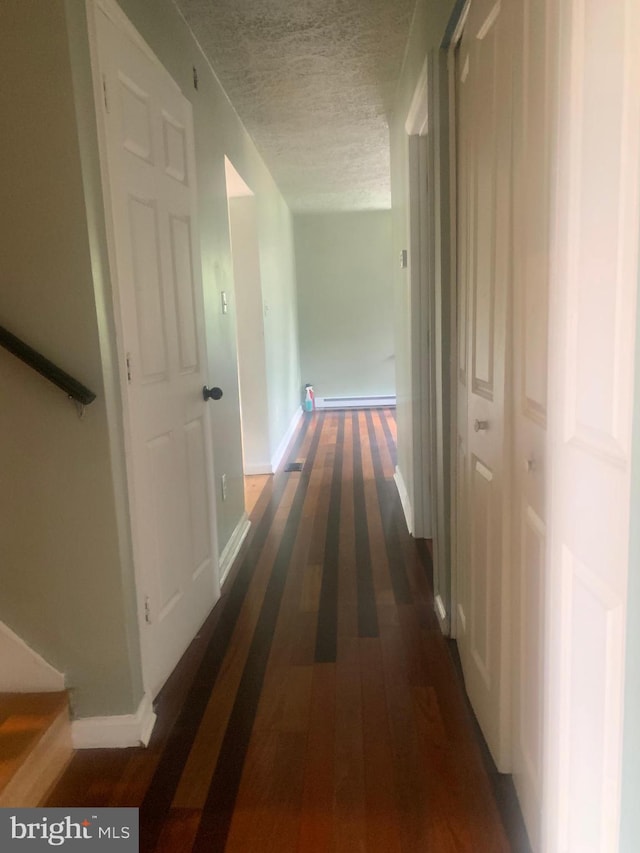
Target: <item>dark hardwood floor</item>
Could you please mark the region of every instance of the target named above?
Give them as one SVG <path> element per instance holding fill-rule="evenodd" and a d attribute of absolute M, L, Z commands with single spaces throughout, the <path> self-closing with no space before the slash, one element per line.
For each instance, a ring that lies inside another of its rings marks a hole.
<path fill-rule="evenodd" d="M 49 798 L 47 806 L 140 806 L 141 851 L 212 851 L 324 853 L 458 851 L 495 853 L 527 850 L 510 782 L 494 773 L 464 696 L 454 659 L 434 617 L 429 549 L 408 535 L 393 478 L 395 462 L 395 419 L 393 410 L 306 415 L 285 461 L 305 460 L 301 473 L 279 473 L 269 480 L 252 513 L 252 529 L 217 605 L 157 700 L 158 721 L 149 749 L 79 751 Z"/>

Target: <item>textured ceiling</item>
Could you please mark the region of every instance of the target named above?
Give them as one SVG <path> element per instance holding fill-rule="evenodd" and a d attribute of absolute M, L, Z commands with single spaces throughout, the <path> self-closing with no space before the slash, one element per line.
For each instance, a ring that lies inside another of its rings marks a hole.
<path fill-rule="evenodd" d="M 174 0 L 210 61 L 245 126 L 254 139 L 292 211 L 378 209 L 390 207 L 388 125 L 387 120 L 402 63 L 415 0 Z"/>

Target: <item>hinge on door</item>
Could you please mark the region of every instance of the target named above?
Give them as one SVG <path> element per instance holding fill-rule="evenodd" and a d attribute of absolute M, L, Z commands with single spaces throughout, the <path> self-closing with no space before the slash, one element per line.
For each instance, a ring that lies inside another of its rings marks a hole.
<path fill-rule="evenodd" d="M 152 621 L 151 616 L 151 612 L 150 599 L 147 595 L 144 602 L 144 608 L 145 622 L 150 625 Z"/>
<path fill-rule="evenodd" d="M 130 354 L 127 353 L 126 358 L 127 379 L 129 383 L 130 383 L 132 379 L 131 368 L 131 359 Z"/>
<path fill-rule="evenodd" d="M 109 107 L 109 103 L 107 85 L 106 76 L 104 75 L 102 76 L 103 88 L 103 97 L 105 109 L 108 114 L 110 112 Z"/>

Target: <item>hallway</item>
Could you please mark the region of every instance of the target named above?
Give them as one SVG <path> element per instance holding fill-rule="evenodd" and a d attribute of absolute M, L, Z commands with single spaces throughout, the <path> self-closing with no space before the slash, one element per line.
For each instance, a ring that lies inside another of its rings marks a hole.
<path fill-rule="evenodd" d="M 304 418 L 284 462 L 304 461 L 302 473 L 280 471 L 267 484 L 252 513 L 252 530 L 216 607 L 157 700 L 158 722 L 149 749 L 79 751 L 49 798 L 47 806 L 140 806 L 141 851 L 379 851 L 524 851 L 517 808 L 510 806 L 509 783 L 490 771 L 459 682 L 453 657 L 433 614 L 429 551 L 408 535 L 393 478 L 395 462 L 395 413 L 391 410 L 320 413 Z"/>

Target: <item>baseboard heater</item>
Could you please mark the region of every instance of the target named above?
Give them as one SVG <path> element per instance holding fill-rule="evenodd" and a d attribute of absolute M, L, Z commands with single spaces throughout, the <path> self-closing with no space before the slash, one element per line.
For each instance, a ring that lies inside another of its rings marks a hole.
<path fill-rule="evenodd" d="M 396 406 L 396 395 L 381 395 L 379 396 L 332 397 L 320 397 L 316 396 L 315 400 L 317 409 L 352 409 L 375 408 L 387 408 Z"/>

